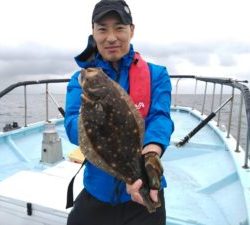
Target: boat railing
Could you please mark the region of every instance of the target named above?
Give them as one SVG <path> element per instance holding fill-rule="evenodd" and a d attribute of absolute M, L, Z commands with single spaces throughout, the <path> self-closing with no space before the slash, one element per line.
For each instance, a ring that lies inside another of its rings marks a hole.
<path fill-rule="evenodd" d="M 11 92 L 15 89 L 22 87 L 24 88 L 24 125 L 25 127 L 28 125 L 27 118 L 28 117 L 27 112 L 28 107 L 27 102 L 27 86 L 36 85 L 41 85 L 39 84 L 45 85 L 45 104 L 46 116 L 45 120 L 48 121 L 49 121 L 49 96 L 55 104 L 62 115 L 63 117 L 64 115 L 64 111 L 62 107 L 58 105 L 57 101 L 55 99 L 49 90 L 49 84 L 64 83 L 68 82 L 70 80 L 68 79 L 44 79 L 46 80 L 27 81 L 15 83 L 9 86 L 0 92 L 0 99 L 4 96 Z"/>
<path fill-rule="evenodd" d="M 201 108 L 200 110 L 202 116 L 205 112 L 205 109 L 211 108 L 207 111 L 210 113 L 208 117 L 191 132 L 185 137 L 186 141 L 182 140 L 185 142 L 190 138 L 190 136 L 207 123 L 217 114 L 217 126 L 220 127 L 221 121 L 221 109 L 228 103 L 230 104 L 229 107 L 228 117 L 226 127 L 222 125 L 224 130 L 225 128 L 227 133 L 226 137 L 229 139 L 232 127 L 232 123 L 234 123 L 236 127 L 236 142 L 235 151 L 238 152 L 240 151 L 240 142 L 242 135 L 242 112 L 245 107 L 246 133 L 246 138 L 242 138 L 247 143 L 243 143 L 245 150 L 245 158 L 243 168 L 249 168 L 248 161 L 250 154 L 249 146 L 250 132 L 250 97 L 249 88 L 243 83 L 247 83 L 249 81 L 243 80 L 242 81 L 238 80 L 229 78 L 211 77 L 205 77 L 190 75 L 171 75 L 172 80 L 175 85 L 173 85 L 173 104 L 175 107 L 178 105 L 179 97 L 180 84 L 182 80 L 191 79 L 195 82 L 192 94 L 193 98 L 191 109 L 197 108 L 197 95 L 201 94 L 200 98 L 202 98 L 200 104 Z M 237 105 L 238 109 L 238 114 L 237 119 L 233 118 L 233 112 L 235 105 Z M 237 89 L 240 100 L 238 104 L 234 104 L 236 91 Z M 217 110 L 214 110 L 215 106 L 215 100 L 217 100 L 219 106 Z M 223 101 L 223 96 L 230 95 L 224 103 Z M 210 94 L 210 103 L 207 99 Z M 208 90 L 209 84 L 210 86 L 210 90 Z M 227 88 L 225 91 L 225 86 Z"/>
<path fill-rule="evenodd" d="M 194 81 L 192 92 L 191 94 L 195 96 L 192 100 L 191 107 L 192 109 L 197 108 L 197 100 L 196 96 L 200 94 L 202 99 L 201 108 L 201 114 L 203 115 L 210 105 L 209 113 L 217 114 L 217 126 L 220 127 L 221 121 L 221 110 L 226 104 L 230 102 L 228 117 L 227 122 L 227 137 L 228 139 L 231 132 L 232 119 L 235 95 L 235 91 L 238 90 L 240 96 L 240 100 L 238 113 L 238 117 L 236 137 L 236 146 L 235 151 L 238 152 L 242 135 L 242 112 L 245 105 L 246 121 L 247 125 L 246 129 L 245 148 L 245 157 L 244 168 L 248 168 L 249 148 L 249 144 L 250 134 L 249 130 L 250 124 L 250 96 L 248 87 L 244 83 L 248 81 L 241 81 L 229 78 L 205 77 L 190 75 L 171 75 L 173 86 L 173 105 L 177 106 L 179 102 L 178 98 L 180 95 L 179 91 L 182 81 L 188 79 Z M 27 86 L 41 84 L 45 85 L 45 104 L 46 116 L 45 120 L 49 122 L 49 97 L 53 101 L 62 115 L 64 117 L 64 111 L 62 107 L 57 104 L 57 102 L 51 93 L 50 94 L 49 84 L 61 83 L 65 83 L 69 81 L 69 79 L 48 79 L 44 80 L 32 81 L 19 82 L 11 85 L 5 89 L 0 92 L 0 99 L 7 94 L 11 92 L 15 89 L 19 87 L 24 87 L 24 126 L 28 126 L 27 119 Z M 223 104 L 223 96 L 229 92 L 229 96 L 227 100 Z M 215 99 L 217 100 L 219 107 L 216 111 L 214 111 L 215 105 Z M 209 105 L 207 99 L 209 95 L 212 96 L 210 104 Z M 224 86 L 232 89 L 230 90 L 225 90 Z M 209 90 L 210 83 L 212 86 L 212 90 Z M 219 84 L 219 93 L 217 87 Z M 188 87 L 188 88 L 190 92 L 190 87 Z M 214 117 L 210 115 L 211 118 Z"/>

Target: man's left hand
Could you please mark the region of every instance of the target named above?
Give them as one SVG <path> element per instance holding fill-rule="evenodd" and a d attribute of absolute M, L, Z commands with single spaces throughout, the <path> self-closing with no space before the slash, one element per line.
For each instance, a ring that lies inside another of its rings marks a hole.
<path fill-rule="evenodd" d="M 142 151 L 142 155 L 149 154 L 148 156 L 153 157 L 154 157 L 154 155 L 157 157 L 156 160 L 157 167 L 156 172 L 153 172 L 153 173 L 158 175 L 159 177 L 159 179 L 163 172 L 160 161 L 158 163 L 157 160 L 161 160 L 159 159 L 159 155 L 161 155 L 162 150 L 160 146 L 155 144 L 150 144 L 146 146 L 145 146 L 143 150 Z M 142 185 L 142 181 L 143 180 L 139 179 L 132 184 L 126 184 L 127 191 L 131 196 L 132 200 L 140 204 L 144 205 L 143 200 L 139 192 L 140 189 Z M 150 190 L 150 196 L 153 202 L 158 202 L 158 190 L 153 187 L 154 188 Z M 147 168 L 146 167 L 146 172 L 150 174 L 147 175 L 153 174 L 147 170 Z M 156 182 L 150 182 L 154 184 Z M 150 154 L 152 153 L 156 153 L 157 154 Z M 151 160 L 150 158 L 147 159 Z M 155 161 L 155 159 L 152 160 Z"/>

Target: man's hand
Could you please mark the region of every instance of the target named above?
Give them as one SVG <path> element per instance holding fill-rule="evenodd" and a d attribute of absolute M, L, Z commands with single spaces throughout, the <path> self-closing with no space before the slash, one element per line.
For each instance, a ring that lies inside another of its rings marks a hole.
<path fill-rule="evenodd" d="M 144 205 L 143 199 L 142 198 L 139 192 L 140 189 L 142 185 L 142 181 L 143 180 L 139 179 L 137 180 L 132 184 L 131 185 L 127 184 L 126 183 L 127 193 L 131 195 L 132 200 L 140 204 Z M 150 195 L 151 199 L 155 202 L 158 202 L 158 190 L 150 190 Z"/>
<path fill-rule="evenodd" d="M 143 180 L 139 179 L 134 182 L 134 183 L 130 185 L 131 184 L 126 184 L 127 193 L 131 195 L 131 199 L 136 202 L 143 205 L 143 200 L 139 192 L 140 189 L 142 185 L 142 181 Z"/>
<path fill-rule="evenodd" d="M 149 177 L 149 184 L 151 189 L 150 192 L 150 196 L 153 202 L 158 202 L 158 190 L 160 187 L 160 178 L 163 172 L 163 169 L 160 162 L 159 155 L 161 155 L 162 150 L 160 146 L 154 144 L 150 144 L 146 146 L 145 146 L 143 150 L 142 151 L 142 155 L 144 155 L 145 159 L 145 166 L 146 172 Z M 139 179 L 132 184 L 126 184 L 127 191 L 131 196 L 132 200 L 138 203 L 144 205 L 143 200 L 139 192 L 140 189 L 142 185 L 142 181 L 143 180 Z"/>

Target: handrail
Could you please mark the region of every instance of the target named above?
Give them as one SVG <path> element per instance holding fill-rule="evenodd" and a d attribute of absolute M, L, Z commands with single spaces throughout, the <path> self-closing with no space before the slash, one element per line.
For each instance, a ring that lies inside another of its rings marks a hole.
<path fill-rule="evenodd" d="M 247 140 L 246 147 L 244 168 L 249 168 L 248 163 L 248 159 L 250 152 L 249 148 L 250 132 L 250 95 L 249 88 L 245 85 L 241 83 L 247 83 L 246 80 L 241 81 L 229 78 L 211 77 L 205 77 L 193 75 L 171 75 L 170 77 L 173 79 L 178 79 L 176 86 L 175 98 L 176 102 L 173 104 L 176 105 L 177 103 L 178 87 L 180 79 L 192 79 L 196 80 L 195 89 L 195 96 L 197 91 L 197 81 L 202 81 L 206 84 L 204 96 L 203 101 L 203 105 L 205 105 L 206 98 L 207 92 L 207 83 L 214 83 L 213 96 L 214 99 L 215 88 L 215 84 L 221 84 L 220 101 L 221 105 L 221 97 L 223 93 L 223 86 L 232 86 L 232 97 L 234 94 L 234 88 L 238 89 L 241 93 L 242 97 L 244 100 L 247 119 Z M 27 93 L 26 86 L 31 85 L 46 84 L 46 112 L 48 112 L 48 97 L 50 96 L 56 105 L 55 99 L 51 95 L 48 90 L 48 84 L 53 83 L 64 83 L 70 80 L 66 78 L 64 79 L 50 79 L 31 81 L 19 82 L 11 85 L 0 92 L 0 99 L 7 94 L 18 87 L 23 86 L 24 88 L 24 94 L 25 102 L 24 100 L 25 107 L 24 105 L 25 115 L 25 126 L 27 126 Z M 241 129 L 240 124 L 241 120 L 238 125 L 238 132 L 237 137 L 239 137 Z M 220 115 L 220 110 L 219 113 L 217 122 L 217 126 L 219 125 Z M 239 143 L 237 139 L 236 153 L 238 151 Z M 57 105 L 58 109 L 62 113 L 63 109 Z M 241 113 L 242 109 L 240 109 L 239 118 L 241 118 Z M 46 120 L 48 120 L 48 113 L 46 113 Z M 229 119 L 229 128 L 231 124 L 231 122 Z M 230 117 L 232 116 L 232 112 L 230 112 Z M 230 127 L 227 132 L 230 133 Z M 242 107 L 242 104 L 239 105 Z M 233 102 L 233 96 L 232 99 Z M 211 110 L 212 112 L 212 107 Z M 202 112 L 203 114 L 203 109 Z"/>
<path fill-rule="evenodd" d="M 5 95 L 18 87 L 23 86 L 34 85 L 41 84 L 56 83 L 60 83 L 67 82 L 70 80 L 68 79 L 47 79 L 43 80 L 29 81 L 27 81 L 15 83 L 9 86 L 0 92 L 0 98 L 1 98 Z"/>
<path fill-rule="evenodd" d="M 247 79 L 242 81 L 234 79 L 228 78 L 212 77 L 190 76 L 192 75 L 184 76 L 173 75 L 170 77 L 178 79 L 176 83 L 176 88 L 175 99 L 177 99 L 178 91 L 177 93 L 179 82 L 180 84 L 180 79 L 185 78 L 189 78 L 187 79 L 193 78 L 196 80 L 195 89 L 195 94 L 196 96 L 197 85 L 197 81 L 200 81 L 205 82 L 205 91 L 203 96 L 203 100 L 202 115 L 203 113 L 204 107 L 206 99 L 207 91 L 207 83 L 211 83 L 214 84 L 213 93 L 213 97 L 214 99 L 215 89 L 215 84 L 220 84 L 221 86 L 220 97 L 220 105 L 223 93 L 223 86 L 227 86 L 232 87 L 231 101 L 229 117 L 228 124 L 227 137 L 229 137 L 232 115 L 232 111 L 234 96 L 234 89 L 238 89 L 239 90 L 241 94 L 241 98 L 244 98 L 245 108 L 247 119 L 247 129 L 246 142 L 245 157 L 245 161 L 243 167 L 244 168 L 249 168 L 248 162 L 248 158 L 250 157 L 249 143 L 250 137 L 250 95 L 249 88 L 245 85 L 242 83 L 248 83 Z M 240 104 L 239 114 L 238 118 L 239 118 L 238 124 L 237 135 L 237 142 L 235 151 L 239 153 L 239 138 L 241 130 L 241 125 L 242 101 Z M 217 124 L 218 125 L 219 125 L 220 115 L 220 110 L 219 112 Z M 175 101 L 174 105 L 178 104 Z"/>
<path fill-rule="evenodd" d="M 50 120 L 49 119 L 48 110 L 48 97 L 50 96 L 55 104 L 56 104 L 55 100 L 49 92 L 48 85 L 48 84 L 57 83 L 65 83 L 69 81 L 70 80 L 66 78 L 64 79 L 49 79 L 30 81 L 18 82 L 11 85 L 6 88 L 0 92 L 0 99 L 15 89 L 22 86 L 24 87 L 24 125 L 26 128 L 27 124 L 27 86 L 32 85 L 45 84 L 46 86 L 46 121 Z M 64 115 L 64 109 L 63 111 L 62 107 L 58 107 L 58 109 L 62 115 L 63 117 Z M 10 128 L 11 130 L 11 126 L 10 124 Z"/>

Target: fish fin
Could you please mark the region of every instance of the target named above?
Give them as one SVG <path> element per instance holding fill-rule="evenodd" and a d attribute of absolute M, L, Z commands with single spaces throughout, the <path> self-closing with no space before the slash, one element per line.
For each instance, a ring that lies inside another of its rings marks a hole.
<path fill-rule="evenodd" d="M 143 199 L 144 204 L 147 209 L 149 213 L 152 213 L 156 211 L 156 208 L 160 207 L 161 205 L 160 199 L 158 197 L 158 202 L 154 202 L 151 198 L 149 194 L 149 190 L 145 188 L 142 187 L 139 191 L 139 192 L 141 195 Z"/>

